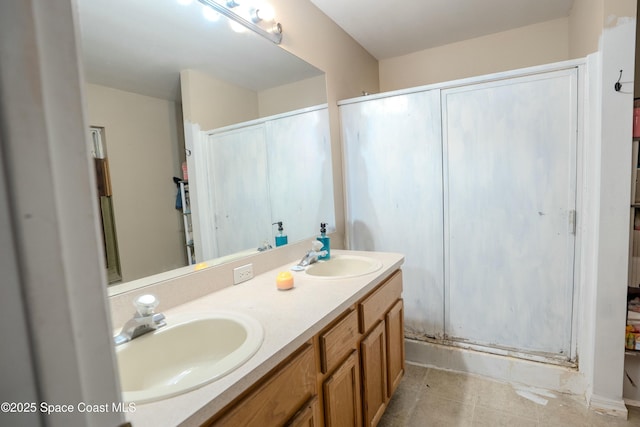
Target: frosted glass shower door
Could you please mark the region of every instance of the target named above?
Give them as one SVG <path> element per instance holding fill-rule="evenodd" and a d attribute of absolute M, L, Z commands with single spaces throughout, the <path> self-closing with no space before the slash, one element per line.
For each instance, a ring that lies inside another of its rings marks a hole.
<path fill-rule="evenodd" d="M 235 253 L 251 248 L 256 248 L 271 237 L 271 218 L 269 194 L 269 182 L 264 178 L 268 175 L 267 164 L 266 145 L 264 125 L 260 124 L 214 134 L 208 136 L 208 171 L 205 185 L 213 194 L 209 211 L 213 213 L 213 218 L 200 218 L 201 222 L 206 220 L 214 222 L 218 257 Z"/>
<path fill-rule="evenodd" d="M 346 194 L 347 238 L 350 249 L 396 252 L 406 254 L 403 269 L 405 312 L 405 332 L 407 336 L 443 337 L 443 210 L 441 125 L 439 89 L 426 92 L 420 92 L 340 105 L 344 151 Z"/>
<path fill-rule="evenodd" d="M 283 221 L 285 231 L 289 238 L 289 243 L 300 241 L 319 233 L 321 222 L 327 222 L 332 230 L 335 226 L 335 215 L 333 191 L 333 179 L 328 109 L 325 107 L 271 120 L 266 123 L 268 171 L 269 175 L 271 217 L 274 221 Z M 276 226 L 271 230 L 275 234 Z"/>
<path fill-rule="evenodd" d="M 507 80 L 443 90 L 442 99 L 446 197 L 445 202 L 445 331 L 447 338 L 499 349 L 504 349 L 566 360 L 572 359 L 572 324 L 576 189 L 577 97 L 577 68 Z"/>

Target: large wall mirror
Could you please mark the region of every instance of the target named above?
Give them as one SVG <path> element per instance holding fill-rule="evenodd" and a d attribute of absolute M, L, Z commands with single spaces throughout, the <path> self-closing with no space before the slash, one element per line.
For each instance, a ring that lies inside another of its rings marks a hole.
<path fill-rule="evenodd" d="M 180 0 L 77 0 L 87 109 L 94 153 L 108 265 L 111 284 L 119 285 L 160 274 L 169 277 L 191 271 L 185 249 L 185 234 L 182 210 L 177 209 L 179 188 L 173 177 L 183 178 L 182 163 L 194 163 L 188 156 L 191 138 L 212 137 L 252 126 L 266 118 L 297 116 L 290 111 L 316 110 L 327 101 L 324 73 L 257 34 L 232 26 L 226 17 L 204 12 L 200 2 Z M 288 174 L 288 182 L 306 182 L 304 161 L 316 162 L 319 156 L 330 164 L 330 152 L 304 157 L 304 147 L 297 147 L 295 167 L 288 170 L 303 175 L 294 179 Z M 263 172 L 253 180 L 258 186 L 275 179 L 286 165 L 269 163 L 268 153 L 267 164 L 254 168 Z M 317 194 L 317 204 L 330 207 L 332 217 L 324 221 L 333 222 L 333 186 L 324 177 L 323 191 Z M 272 182 L 281 200 L 294 200 L 301 186 Z M 298 229 L 289 238 L 290 243 L 313 236 L 318 231 L 315 225 Z M 236 249 L 242 255 L 257 250 L 260 241 Z M 276 208 L 264 205 L 265 212 L 272 212 L 271 220 L 283 206 L 279 201 Z M 231 151 L 230 157 L 248 156 L 245 145 L 242 150 Z M 219 175 L 233 183 L 232 168 Z M 278 230 L 273 226 L 265 240 L 272 240 Z M 309 127 L 306 133 L 317 132 L 315 128 Z M 218 194 L 217 200 L 225 200 L 224 194 Z M 224 253 L 225 259 L 235 254 Z M 112 286 L 110 293 L 120 287 Z"/>

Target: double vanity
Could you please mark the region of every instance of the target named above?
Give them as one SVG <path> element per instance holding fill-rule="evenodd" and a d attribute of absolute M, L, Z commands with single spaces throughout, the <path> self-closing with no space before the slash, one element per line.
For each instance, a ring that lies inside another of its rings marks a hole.
<path fill-rule="evenodd" d="M 136 401 L 135 410 L 126 417 L 135 426 L 181 425 L 258 426 L 281 425 L 310 426 L 343 424 L 356 425 L 376 425 L 404 372 L 402 274 L 399 269 L 405 259 L 401 254 L 334 250 L 330 261 L 312 264 L 303 271 L 292 271 L 294 288 L 286 291 L 276 289 L 278 272 L 291 270 L 297 260 L 279 266 L 238 285 L 226 287 L 167 310 L 162 309 L 162 299 L 158 308 L 165 316 L 165 326 L 116 347 L 124 401 Z"/>

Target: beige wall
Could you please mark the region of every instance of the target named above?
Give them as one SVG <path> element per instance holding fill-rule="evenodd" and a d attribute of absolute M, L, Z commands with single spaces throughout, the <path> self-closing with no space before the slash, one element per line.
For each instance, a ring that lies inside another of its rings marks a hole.
<path fill-rule="evenodd" d="M 569 58 L 569 43 L 568 18 L 562 18 L 451 44 L 380 61 L 380 91 L 389 91 L 508 70 L 565 60 Z"/>
<path fill-rule="evenodd" d="M 598 51 L 602 29 L 615 24 L 607 21 L 605 6 L 609 9 L 622 2 L 618 0 L 575 0 L 569 17 L 553 20 L 451 44 L 380 61 L 380 91 L 386 91 L 407 88 L 434 83 L 570 59 L 581 58 Z M 636 93 L 640 93 L 640 78 L 635 78 Z M 636 66 L 636 75 L 640 75 L 640 70 Z"/>
<path fill-rule="evenodd" d="M 266 117 L 311 106 L 323 104 L 327 102 L 326 89 L 326 80 L 324 75 L 323 75 L 288 84 L 258 92 L 258 99 L 259 113 L 260 117 Z"/>
<path fill-rule="evenodd" d="M 277 19 L 282 23 L 284 32 L 281 46 L 285 49 L 325 72 L 327 76 L 328 99 L 330 104 L 335 100 L 359 96 L 363 90 L 374 93 L 378 88 L 378 67 L 377 60 L 309 1 L 291 0 L 271 0 Z"/>
<path fill-rule="evenodd" d="M 257 93 L 248 89 L 233 85 L 202 72 L 193 70 L 184 70 L 180 74 L 182 97 L 182 102 L 184 119 L 192 123 L 198 123 L 202 130 L 214 129 L 236 123 L 255 119 L 259 117 Z"/>
<path fill-rule="evenodd" d="M 579 58 L 598 51 L 599 40 L 602 30 L 603 0 L 574 0 L 573 6 L 570 13 L 569 20 L 569 54 L 570 58 Z"/>
<path fill-rule="evenodd" d="M 110 167 L 116 228 L 123 280 L 128 281 L 187 265 L 181 214 L 175 209 L 176 187 L 172 180 L 172 176 L 181 176 L 181 155 L 180 151 L 182 132 L 179 107 L 173 102 L 122 91 L 106 87 L 88 84 L 85 91 L 90 125 L 104 127 L 108 158 Z"/>
<path fill-rule="evenodd" d="M 228 83 L 200 71 L 192 70 L 183 70 L 180 75 L 184 119 L 190 122 L 199 124 L 201 130 L 209 130 L 303 108 L 326 103 L 326 81 L 324 75 L 258 92 Z"/>

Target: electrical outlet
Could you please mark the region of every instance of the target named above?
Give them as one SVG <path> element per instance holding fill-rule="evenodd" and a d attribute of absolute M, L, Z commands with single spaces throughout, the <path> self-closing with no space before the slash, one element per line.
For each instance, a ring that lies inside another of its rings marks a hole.
<path fill-rule="evenodd" d="M 243 266 L 238 267 L 233 269 L 234 279 L 234 285 L 244 282 L 253 278 L 253 269 L 252 264 L 248 264 Z"/>

